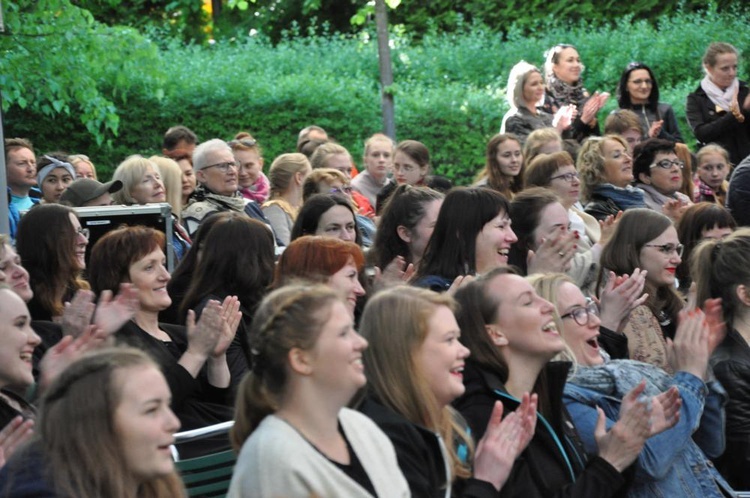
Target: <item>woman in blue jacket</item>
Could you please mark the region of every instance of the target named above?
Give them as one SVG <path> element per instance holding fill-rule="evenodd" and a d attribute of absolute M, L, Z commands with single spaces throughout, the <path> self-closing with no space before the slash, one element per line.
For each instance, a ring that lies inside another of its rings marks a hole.
<path fill-rule="evenodd" d="M 652 433 L 634 464 L 634 477 L 626 492 L 629 497 L 673 496 L 688 497 L 715 497 L 732 496 L 733 491 L 708 459 L 721 455 L 724 450 L 724 419 L 723 406 L 726 396 L 719 382 L 707 380 L 706 375 L 713 335 L 718 333 L 705 323 L 713 323 L 699 310 L 682 312 L 674 341 L 670 348 L 674 376 L 653 365 L 630 360 L 605 361 L 598 346 L 599 324 L 597 304 L 584 297 L 580 290 L 567 276 L 556 274 L 532 278 L 532 283 L 540 294 L 556 305 L 555 319 L 566 343 L 568 355 L 577 365 L 565 387 L 564 400 L 589 455 L 596 454 L 597 448 L 593 433 L 600 411 L 604 410 L 608 426 L 612 426 L 625 403 L 625 395 L 636 386 L 643 386 L 643 395 L 651 398 Z M 679 417 L 672 408 L 678 395 L 681 402 Z M 706 306 L 710 316 L 717 311 L 717 303 Z"/>

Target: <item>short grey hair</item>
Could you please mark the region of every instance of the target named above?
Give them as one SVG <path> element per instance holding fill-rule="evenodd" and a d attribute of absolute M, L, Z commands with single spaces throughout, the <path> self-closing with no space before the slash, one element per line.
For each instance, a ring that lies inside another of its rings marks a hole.
<path fill-rule="evenodd" d="M 210 165 L 207 162 L 206 156 L 211 152 L 219 150 L 225 150 L 232 154 L 232 148 L 223 140 L 217 138 L 209 140 L 198 145 L 193 152 L 193 168 L 196 173 Z"/>

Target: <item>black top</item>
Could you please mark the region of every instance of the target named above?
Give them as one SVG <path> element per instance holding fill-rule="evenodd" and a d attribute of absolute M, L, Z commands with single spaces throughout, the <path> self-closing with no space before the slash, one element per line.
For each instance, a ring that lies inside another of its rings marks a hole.
<path fill-rule="evenodd" d="M 734 489 L 750 489 L 750 433 L 750 347 L 745 339 L 734 329 L 730 329 L 722 343 L 716 349 L 711 359 L 714 373 L 717 379 L 726 390 L 729 398 L 726 408 L 726 448 L 724 454 L 715 461 L 716 467 Z"/>
<path fill-rule="evenodd" d="M 599 457 L 587 458 L 585 451 L 562 400 L 562 394 L 570 364 L 566 362 L 550 362 L 542 373 L 546 378 L 549 406 L 546 411 L 550 414 L 548 418 L 539 416 L 534 436 L 528 446 L 515 462 L 510 476 L 498 496 L 523 498 L 580 497 L 604 498 L 616 495 L 625 482 L 623 476 L 607 462 Z M 453 403 L 468 422 L 476 439 L 484 435 L 495 401 L 503 402 L 505 415 L 519 407 L 519 401 L 508 394 L 499 378 L 491 372 L 480 369 L 475 363 L 468 360 L 464 372 L 465 393 Z"/>
<path fill-rule="evenodd" d="M 172 408 L 181 423 L 180 431 L 195 429 L 231 420 L 233 416 L 233 404 L 232 388 L 219 388 L 209 384 L 205 365 L 195 379 L 178 361 L 188 346 L 185 327 L 160 323 L 158 327 L 169 335 L 171 341 L 161 341 L 142 329 L 134 321 L 130 321 L 115 334 L 117 343 L 135 347 L 148 353 L 159 365 L 166 379 L 172 394 Z M 228 449 L 228 439 L 225 435 L 220 437 L 203 439 L 192 448 L 188 445 L 180 450 L 181 457 L 185 458 L 204 453 Z"/>
<path fill-rule="evenodd" d="M 446 490 L 446 456 L 441 449 L 441 439 L 437 434 L 424 427 L 414 423 L 382 404 L 372 395 L 364 399 L 358 409 L 374 421 L 389 438 L 395 449 L 399 467 L 408 483 L 412 496 L 416 498 L 444 497 Z M 472 479 L 456 482 L 452 490 L 454 497 L 468 498 L 472 497 L 481 498 L 497 496 L 497 491 L 489 482 Z"/>
<path fill-rule="evenodd" d="M 333 464 L 336 466 L 349 477 L 365 489 L 373 496 L 377 496 L 375 489 L 371 481 L 346 435 L 339 422 L 339 433 L 341 434 L 345 441 L 348 453 L 350 457 L 350 462 L 348 465 L 336 461 L 329 458 L 325 455 L 316 447 L 312 445 L 314 447 Z"/>

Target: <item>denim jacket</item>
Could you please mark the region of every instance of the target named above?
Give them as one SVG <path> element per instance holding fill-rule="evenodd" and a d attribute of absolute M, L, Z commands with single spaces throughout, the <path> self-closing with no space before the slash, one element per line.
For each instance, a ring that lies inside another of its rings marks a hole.
<path fill-rule="evenodd" d="M 648 439 L 635 464 L 635 480 L 627 493 L 627 497 L 717 497 L 734 496 L 734 492 L 718 472 L 708 457 L 718 457 L 724 450 L 724 414 L 723 407 L 726 401 L 726 394 L 718 382 L 712 381 L 707 384 L 692 374 L 680 370 L 671 378 L 664 372 L 665 385 L 656 386 L 648 379 L 650 394 L 672 384 L 679 388 L 682 404 L 679 422 L 672 428 Z M 618 389 L 608 392 L 604 389 L 591 389 L 592 385 L 584 387 L 573 378 L 566 385 L 564 396 L 566 405 L 589 453 L 597 453 L 597 446 L 593 436 L 597 418 L 596 406 L 602 407 L 607 419 L 606 424 L 608 429 L 617 421 L 624 389 Z M 621 362 L 611 362 L 600 367 L 613 377 L 612 383 L 617 384 L 622 371 L 616 367 L 608 369 L 608 365 Z"/>

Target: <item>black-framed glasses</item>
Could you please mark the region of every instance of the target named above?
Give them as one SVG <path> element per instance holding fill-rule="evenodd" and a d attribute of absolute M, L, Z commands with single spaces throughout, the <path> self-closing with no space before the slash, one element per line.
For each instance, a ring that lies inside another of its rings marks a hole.
<path fill-rule="evenodd" d="M 550 180 L 561 179 L 569 183 L 573 183 L 574 179 L 578 179 L 580 178 L 578 173 L 576 172 L 571 172 L 563 174 L 554 176 L 550 178 Z"/>
<path fill-rule="evenodd" d="M 204 167 L 203 169 L 215 168 L 219 169 L 222 173 L 227 173 L 231 167 L 236 169 L 239 167 L 237 161 L 229 161 L 225 162 L 219 163 Z"/>
<path fill-rule="evenodd" d="M 685 166 L 684 162 L 678 160 L 674 160 L 664 159 L 654 163 L 650 165 L 650 168 L 658 167 L 662 169 L 668 170 L 675 166 L 682 170 Z"/>
<path fill-rule="evenodd" d="M 90 236 L 90 229 L 86 228 L 79 227 L 76 231 L 76 235 L 80 235 L 84 237 L 85 239 L 89 240 Z"/>
<path fill-rule="evenodd" d="M 684 250 L 684 245 L 680 244 L 674 244 L 670 243 L 668 244 L 657 245 L 655 244 L 646 244 L 645 247 L 653 247 L 659 249 L 659 251 L 668 256 L 675 252 L 681 258 Z"/>
<path fill-rule="evenodd" d="M 596 302 L 587 297 L 586 306 L 581 307 L 577 307 L 560 317 L 562 319 L 573 318 L 576 323 L 581 326 L 584 326 L 588 324 L 592 316 L 599 317 L 600 315 L 599 308 Z"/>
<path fill-rule="evenodd" d="M 253 139 L 241 139 L 237 140 L 232 140 L 228 142 L 229 147 L 234 147 L 238 145 L 240 145 L 251 148 L 257 146 L 257 141 Z"/>

